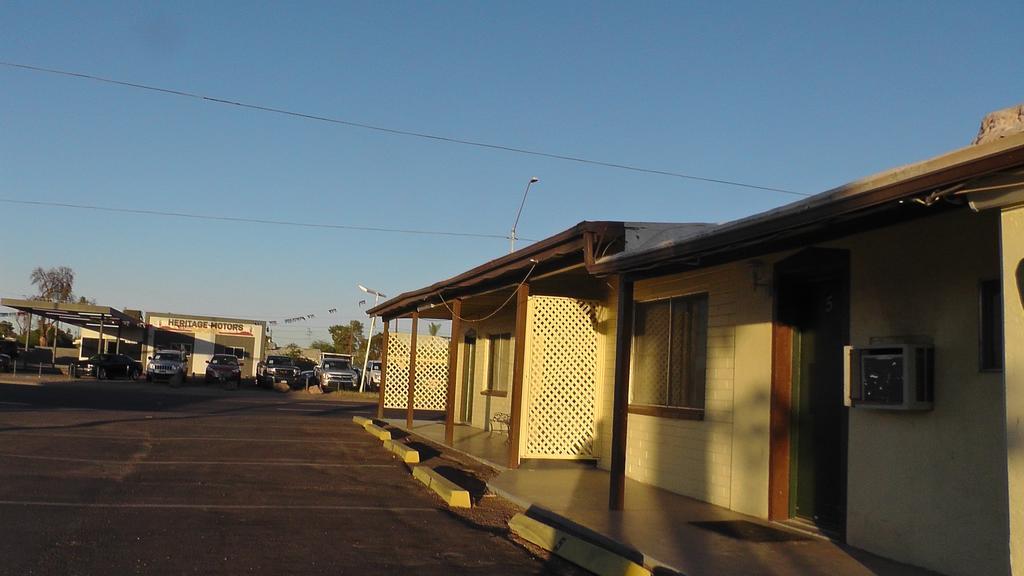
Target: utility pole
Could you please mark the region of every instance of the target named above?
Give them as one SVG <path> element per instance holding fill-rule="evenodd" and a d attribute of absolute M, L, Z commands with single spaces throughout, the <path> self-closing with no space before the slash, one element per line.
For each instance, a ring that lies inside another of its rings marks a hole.
<path fill-rule="evenodd" d="M 539 182 L 539 178 L 535 177 L 531 177 L 527 185 L 518 211 L 510 233 L 510 253 L 515 251 L 516 232 L 518 223 L 529 191 L 532 184 Z"/>

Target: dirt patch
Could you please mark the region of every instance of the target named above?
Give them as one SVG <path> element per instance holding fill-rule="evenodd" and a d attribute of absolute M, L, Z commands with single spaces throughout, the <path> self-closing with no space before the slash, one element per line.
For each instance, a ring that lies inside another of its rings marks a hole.
<path fill-rule="evenodd" d="M 488 491 L 487 482 L 499 473 L 497 470 L 463 454 L 449 449 L 445 446 L 415 435 L 411 435 L 392 427 L 391 431 L 394 439 L 420 451 L 420 465 L 431 467 L 439 474 L 469 491 L 473 504 L 472 508 L 444 508 L 446 514 L 468 528 L 495 538 L 507 539 L 519 545 L 545 564 L 542 574 L 559 574 L 577 576 L 591 575 L 591 573 L 515 535 L 509 528 L 508 523 L 515 514 L 525 512 L 520 507 Z M 401 437 L 394 436 L 399 432 L 403 433 Z"/>
<path fill-rule="evenodd" d="M 442 454 L 436 447 L 417 441 L 411 436 L 403 432 L 401 435 L 396 435 L 392 428 L 392 438 L 402 440 L 402 442 L 419 453 L 421 463 L 437 458 Z"/>

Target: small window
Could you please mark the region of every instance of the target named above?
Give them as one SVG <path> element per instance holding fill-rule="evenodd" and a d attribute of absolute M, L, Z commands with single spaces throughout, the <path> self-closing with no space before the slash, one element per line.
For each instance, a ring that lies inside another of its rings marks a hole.
<path fill-rule="evenodd" d="M 980 304 L 979 355 L 979 363 L 981 371 L 1001 371 L 1003 367 L 1003 327 L 1000 279 L 981 281 L 979 300 Z"/>
<path fill-rule="evenodd" d="M 642 410 L 643 406 L 687 409 L 700 411 L 704 409 L 707 346 L 708 299 L 707 294 L 702 294 L 635 304 L 631 385 L 631 412 L 661 415 L 660 411 Z M 680 414 L 664 414 L 684 417 Z"/>
<path fill-rule="evenodd" d="M 511 365 L 510 361 L 511 347 L 511 333 L 489 335 L 488 391 L 497 392 L 505 392 L 509 389 L 511 380 Z"/>

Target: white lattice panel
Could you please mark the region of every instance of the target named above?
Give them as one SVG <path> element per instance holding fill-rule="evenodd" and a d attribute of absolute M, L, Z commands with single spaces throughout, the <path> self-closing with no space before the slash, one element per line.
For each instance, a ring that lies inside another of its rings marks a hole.
<path fill-rule="evenodd" d="M 531 295 L 529 308 L 531 317 L 530 348 L 528 352 L 530 361 L 527 388 L 527 412 L 525 457 L 567 458 L 593 457 L 595 449 L 595 411 L 597 388 L 597 335 L 594 303 L 568 298 Z"/>
<path fill-rule="evenodd" d="M 410 349 L 411 335 L 402 333 L 390 332 L 388 338 L 386 372 L 384 391 L 384 402 L 386 408 L 407 408 L 407 402 Z"/>
<path fill-rule="evenodd" d="M 416 382 L 414 393 L 414 408 L 424 410 L 444 410 L 446 401 L 449 339 L 444 337 L 424 335 L 417 335 Z M 387 371 L 385 383 L 385 407 L 406 409 L 407 405 L 411 333 L 390 333 L 388 341 Z"/>

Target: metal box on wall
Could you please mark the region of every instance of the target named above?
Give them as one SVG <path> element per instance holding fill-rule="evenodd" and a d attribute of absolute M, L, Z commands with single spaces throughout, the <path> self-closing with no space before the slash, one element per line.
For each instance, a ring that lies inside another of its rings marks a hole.
<path fill-rule="evenodd" d="M 855 347 L 845 346 L 846 406 L 890 410 L 923 411 L 934 409 L 934 347 L 929 344 L 911 343 L 884 343 Z"/>

